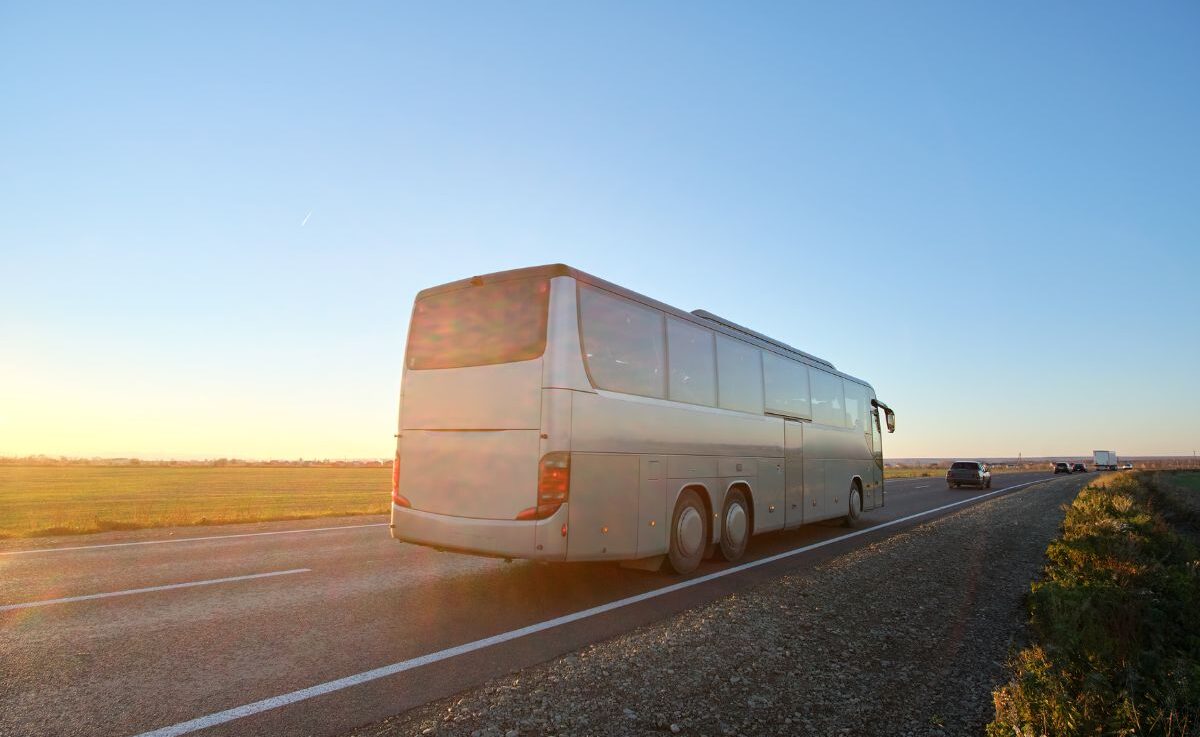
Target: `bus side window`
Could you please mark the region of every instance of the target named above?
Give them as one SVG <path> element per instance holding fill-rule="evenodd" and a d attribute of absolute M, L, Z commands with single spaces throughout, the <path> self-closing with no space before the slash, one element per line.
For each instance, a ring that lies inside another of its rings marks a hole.
<path fill-rule="evenodd" d="M 808 368 L 803 364 L 769 352 L 763 352 L 763 367 L 765 390 L 765 403 L 767 411 L 789 417 L 811 419 L 812 413 L 810 398 Z"/>
<path fill-rule="evenodd" d="M 664 314 L 656 310 L 590 286 L 579 285 L 582 340 L 588 373 L 598 388 L 619 392 L 658 398 L 665 397 L 665 361 Z"/>
<path fill-rule="evenodd" d="M 673 318 L 667 318 L 669 373 L 669 384 L 668 399 L 709 406 L 716 406 L 716 364 L 713 331 Z"/>
<path fill-rule="evenodd" d="M 718 391 L 718 404 L 722 408 L 762 414 L 763 410 L 763 380 L 761 351 L 757 348 L 738 340 L 721 335 L 717 335 Z"/>
<path fill-rule="evenodd" d="M 812 406 L 814 422 L 839 427 L 846 427 L 842 380 L 838 377 L 816 368 L 810 371 L 812 390 Z"/>
<path fill-rule="evenodd" d="M 866 418 L 867 414 L 864 388 L 860 384 L 848 381 L 843 381 L 846 401 L 845 407 L 847 426 L 862 433 L 866 433 L 868 429 Z"/>

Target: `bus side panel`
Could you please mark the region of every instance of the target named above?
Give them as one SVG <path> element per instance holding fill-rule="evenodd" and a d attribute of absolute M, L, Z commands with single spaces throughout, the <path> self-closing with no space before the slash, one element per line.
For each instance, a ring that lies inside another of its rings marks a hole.
<path fill-rule="evenodd" d="M 681 404 L 603 391 L 593 393 L 575 392 L 572 399 L 571 426 L 572 459 L 579 453 L 629 455 L 636 462 L 632 489 L 638 490 L 637 464 L 640 457 L 666 456 L 667 497 L 664 518 L 668 528 L 680 488 L 692 485 L 704 486 L 715 514 L 719 514 L 726 488 L 739 477 L 749 484 L 758 503 L 755 474 L 758 460 L 780 461 L 783 456 L 783 419 Z M 592 518 L 572 510 L 571 540 L 568 545 L 569 558 L 578 559 L 574 539 L 575 519 L 592 524 Z M 765 511 L 760 520 L 782 515 L 781 501 L 763 497 L 768 506 L 774 503 L 776 512 Z M 572 472 L 571 506 L 575 506 L 575 467 Z M 735 477 L 722 478 L 720 464 L 724 464 Z M 714 524 L 711 531 L 713 540 L 719 539 L 720 529 Z M 607 552 L 603 557 L 613 557 L 610 544 Z M 744 464 L 741 472 L 737 470 L 737 462 Z M 638 509 L 636 496 L 632 509 Z"/>
<path fill-rule="evenodd" d="M 848 509 L 848 498 L 854 465 L 852 461 L 838 459 L 825 461 L 826 479 L 825 489 L 826 501 L 826 513 L 832 518 L 843 516 Z"/>
<path fill-rule="evenodd" d="M 805 425 L 803 433 L 804 441 L 803 466 L 804 470 L 803 485 L 803 523 L 807 524 L 833 517 L 829 509 L 829 494 L 827 490 L 827 466 L 829 458 L 836 458 L 838 431 L 823 425 L 814 423 Z"/>
<path fill-rule="evenodd" d="M 572 560 L 630 559 L 636 556 L 637 552 L 641 464 L 639 456 L 631 454 L 572 453 L 567 555 Z"/>
<path fill-rule="evenodd" d="M 807 524 L 829 518 L 825 501 L 826 475 L 825 470 L 826 461 L 822 459 L 817 459 L 805 456 L 803 463 L 804 472 L 803 511 L 802 522 Z M 814 433 L 806 433 L 806 439 L 812 442 Z"/>
<path fill-rule="evenodd" d="M 654 454 L 682 454 L 715 457 L 783 458 L 783 419 L 688 405 L 602 391 L 595 393 L 578 392 L 574 395 L 572 413 L 572 450 L 588 452 Z"/>
<path fill-rule="evenodd" d="M 804 523 L 844 516 L 847 512 L 849 495 L 853 479 L 858 475 L 866 484 L 870 479 L 866 458 L 868 454 L 863 435 L 855 430 L 813 424 L 805 428 L 805 490 L 806 503 Z"/>
<path fill-rule="evenodd" d="M 781 459 L 760 458 L 757 464 L 757 478 L 748 481 L 752 491 L 754 511 L 754 530 L 755 534 L 784 528 L 785 518 L 784 477 L 784 463 Z"/>
<path fill-rule="evenodd" d="M 785 433 L 785 501 L 786 506 L 785 519 L 786 528 L 792 529 L 802 525 L 805 512 L 804 483 L 804 423 L 789 420 L 784 423 Z"/>
<path fill-rule="evenodd" d="M 670 520 L 666 502 L 666 478 L 667 462 L 665 456 L 642 456 L 640 460 L 640 488 L 638 509 L 637 544 L 636 557 L 641 558 L 667 553 L 668 548 L 667 533 L 670 527 Z"/>

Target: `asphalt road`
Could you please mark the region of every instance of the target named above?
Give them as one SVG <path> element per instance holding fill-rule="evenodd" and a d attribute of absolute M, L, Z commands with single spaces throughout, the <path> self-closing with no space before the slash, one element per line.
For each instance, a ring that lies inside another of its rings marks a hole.
<path fill-rule="evenodd" d="M 797 568 L 806 567 L 954 509 L 908 521 L 912 515 L 990 493 L 947 489 L 941 478 L 888 481 L 887 507 L 868 513 L 855 530 L 823 524 L 754 538 L 748 556 L 737 565 L 707 563 L 689 579 L 629 570 L 609 564 L 543 565 L 476 558 L 399 544 L 389 539 L 384 518 L 349 518 L 341 520 L 100 535 L 43 541 L 7 541 L 0 549 L 0 735 L 218 735 L 339 734 L 503 674 L 614 635 Z M 1043 473 L 996 475 L 993 491 L 1050 477 Z M 535 625 L 614 602 L 622 605 L 548 627 Z M 445 651 L 492 636 L 493 642 Z M 626 604 L 624 598 L 660 592 Z"/>

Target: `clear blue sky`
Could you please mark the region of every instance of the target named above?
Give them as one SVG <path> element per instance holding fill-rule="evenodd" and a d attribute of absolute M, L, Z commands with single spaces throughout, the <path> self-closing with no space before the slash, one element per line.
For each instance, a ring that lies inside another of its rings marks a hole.
<path fill-rule="evenodd" d="M 704 307 L 804 348 L 869 381 L 899 412 L 900 431 L 888 438 L 888 456 L 1081 454 L 1109 446 L 1127 454 L 1189 452 L 1200 445 L 1200 295 L 1200 6 L 1195 3 L 660 3 L 314 4 L 173 3 L 58 5 L 8 2 L 0 14 L 0 454 L 385 458 L 391 455 L 406 319 L 419 288 L 477 273 L 560 260 L 686 309 Z"/>

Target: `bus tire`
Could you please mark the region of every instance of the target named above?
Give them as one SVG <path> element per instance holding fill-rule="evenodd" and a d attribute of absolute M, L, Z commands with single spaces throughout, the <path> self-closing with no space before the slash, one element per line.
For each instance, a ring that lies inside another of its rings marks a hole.
<path fill-rule="evenodd" d="M 853 526 L 856 521 L 861 517 L 862 503 L 862 495 L 859 483 L 856 481 L 852 483 L 849 495 L 847 513 L 843 519 L 846 526 Z"/>
<path fill-rule="evenodd" d="M 708 542 L 707 512 L 699 496 L 694 490 L 686 489 L 680 495 L 673 514 L 670 535 L 668 561 L 672 569 L 678 574 L 685 575 L 694 571 L 702 561 Z"/>
<path fill-rule="evenodd" d="M 750 534 L 750 514 L 745 494 L 739 489 L 733 489 L 727 494 L 721 518 L 721 524 L 720 551 L 723 558 L 730 562 L 736 561 L 744 555 Z"/>

